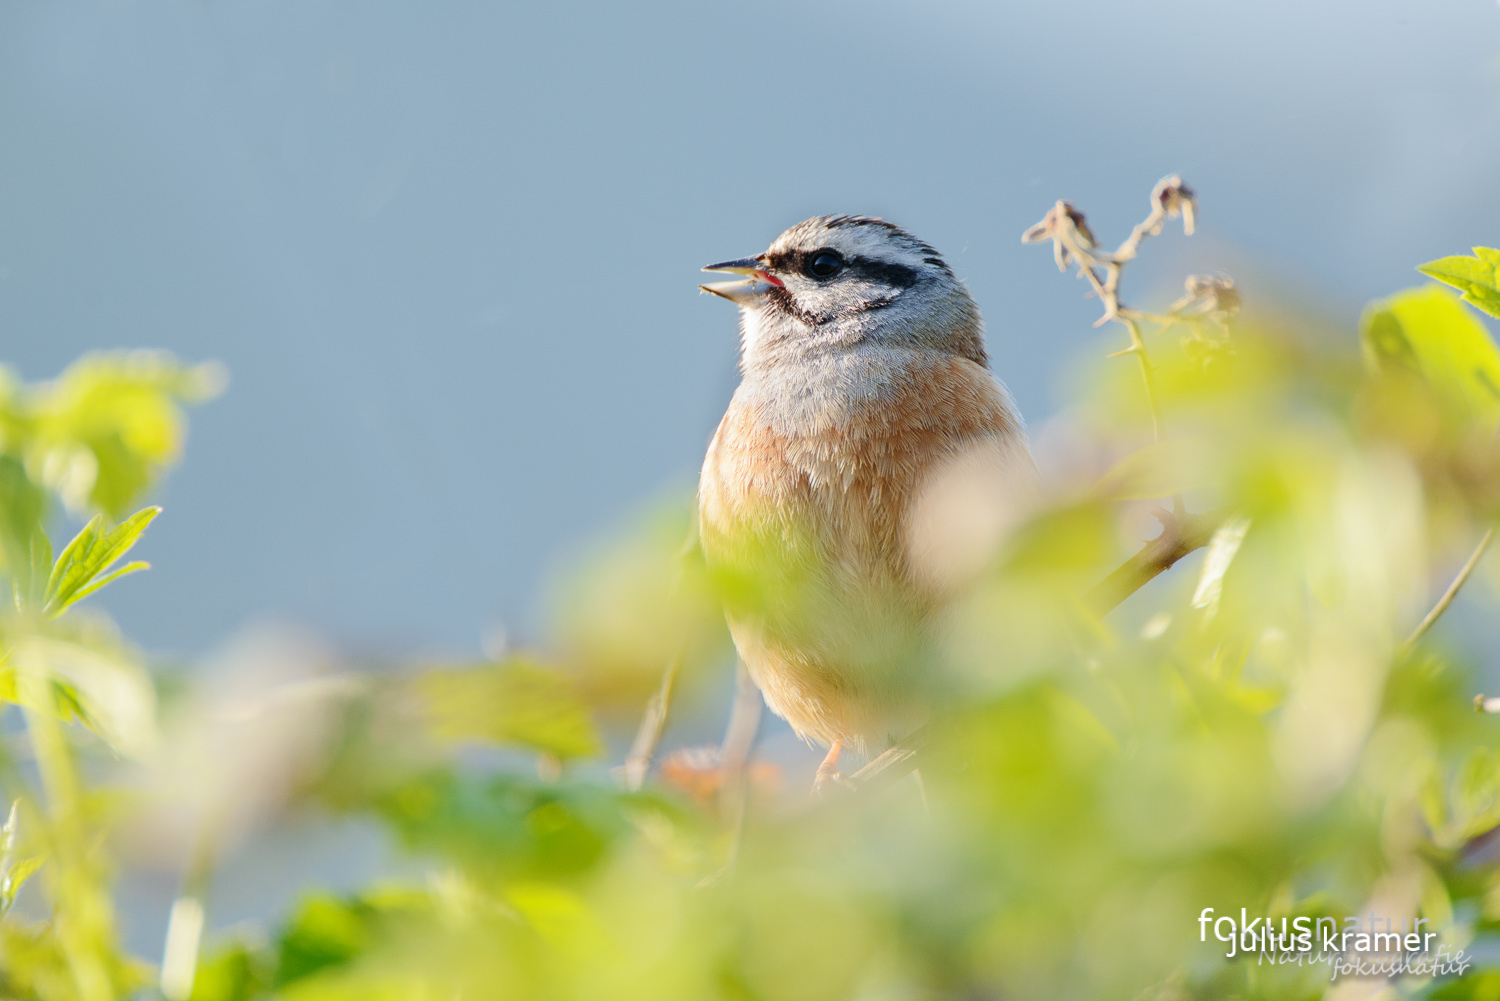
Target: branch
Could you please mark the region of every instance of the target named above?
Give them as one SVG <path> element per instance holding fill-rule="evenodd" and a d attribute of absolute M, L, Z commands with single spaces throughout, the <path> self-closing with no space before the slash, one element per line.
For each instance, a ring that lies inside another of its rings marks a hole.
<path fill-rule="evenodd" d="M 870 795 L 885 789 L 916 769 L 918 752 L 927 742 L 930 735 L 929 727 L 923 726 L 873 759 L 849 777 L 850 784 L 857 790 Z"/>
<path fill-rule="evenodd" d="M 1158 511 L 1157 516 L 1164 524 L 1161 534 L 1146 544 L 1141 550 L 1112 572 L 1084 596 L 1085 604 L 1097 615 L 1102 616 L 1190 553 L 1207 545 L 1216 529 L 1225 519 L 1223 511 L 1204 514 L 1183 514 Z"/>
<path fill-rule="evenodd" d="M 632 791 L 641 790 L 664 732 L 676 683 L 686 652 L 680 647 L 665 666 L 658 689 L 649 700 L 622 769 L 625 786 Z M 681 585 L 684 563 L 699 553 L 698 520 L 694 519 L 682 548 L 677 556 L 677 565 L 668 590 L 669 596 L 677 594 Z"/>
<path fill-rule="evenodd" d="M 649 700 L 623 768 L 626 787 L 633 792 L 642 789 L 664 731 L 676 680 L 682 664 L 682 655 L 678 654 L 670 659 L 664 670 L 659 687 Z"/>
<path fill-rule="evenodd" d="M 1411 653 L 1419 642 L 1454 601 L 1458 593 L 1473 573 L 1495 536 L 1496 528 L 1492 525 L 1485 532 L 1468 558 L 1446 590 L 1433 607 L 1398 649 L 1398 658 L 1403 659 Z"/>

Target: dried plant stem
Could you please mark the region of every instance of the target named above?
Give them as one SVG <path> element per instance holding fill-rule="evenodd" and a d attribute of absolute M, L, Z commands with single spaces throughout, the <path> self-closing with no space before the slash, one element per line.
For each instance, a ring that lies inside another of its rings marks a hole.
<path fill-rule="evenodd" d="M 649 700 L 624 766 L 625 787 L 633 791 L 641 789 L 650 768 L 664 731 L 674 689 L 681 667 L 683 658 L 680 653 L 670 659 L 663 673 L 658 689 Z"/>
<path fill-rule="evenodd" d="M 685 656 L 685 650 L 678 648 L 665 666 L 658 688 L 648 702 L 623 768 L 624 781 L 627 788 L 635 792 L 643 787 L 664 732 L 676 684 Z M 696 518 L 679 553 L 677 567 L 668 593 L 675 596 L 681 586 L 684 563 L 700 550 Z"/>
<path fill-rule="evenodd" d="M 1083 266 L 1080 271 L 1090 282 L 1096 293 L 1104 303 L 1106 312 L 1100 323 L 1115 320 L 1125 326 L 1130 338 L 1130 346 L 1114 353 L 1111 358 L 1133 353 L 1138 360 L 1143 380 L 1148 406 L 1152 421 L 1153 441 L 1160 441 L 1162 430 L 1162 417 L 1155 384 L 1154 371 L 1139 324 L 1139 317 L 1133 311 L 1121 308 L 1118 299 L 1118 285 L 1122 267 L 1117 263 L 1105 264 L 1107 276 L 1102 282 L 1091 266 Z"/>
<path fill-rule="evenodd" d="M 1411 653 L 1420 641 L 1452 604 L 1458 593 L 1472 575 L 1494 538 L 1496 530 L 1492 525 L 1483 534 L 1472 552 L 1445 591 L 1432 608 L 1398 649 L 1398 656 L 1403 658 Z"/>
<path fill-rule="evenodd" d="M 1114 320 L 1125 326 L 1130 336 L 1130 346 L 1117 354 L 1135 354 L 1140 365 L 1153 424 L 1153 440 L 1160 440 L 1162 423 L 1153 370 L 1139 324 L 1142 319 L 1174 322 L 1174 317 L 1160 317 L 1128 309 L 1120 302 L 1119 291 L 1124 265 L 1135 258 L 1145 237 L 1158 234 L 1169 217 L 1183 216 L 1185 232 L 1191 234 L 1194 228 L 1195 199 L 1192 193 L 1177 176 L 1170 176 L 1159 181 L 1151 193 L 1151 210 L 1146 218 L 1133 228 L 1128 238 L 1112 253 L 1100 250 L 1082 215 L 1066 201 L 1059 201 L 1041 222 L 1022 237 L 1024 242 L 1052 241 L 1056 260 L 1061 270 L 1071 262 L 1077 264 L 1080 275 L 1088 280 L 1104 308 L 1104 314 L 1095 326 Z"/>
<path fill-rule="evenodd" d="M 1111 357 L 1134 353 L 1139 363 L 1152 424 L 1153 442 L 1162 440 L 1163 420 L 1153 367 L 1140 326 L 1145 321 L 1165 327 L 1195 316 L 1207 316 L 1226 332 L 1225 319 L 1238 309 L 1239 297 L 1232 281 L 1222 277 L 1190 276 L 1186 283 L 1187 295 L 1173 305 L 1166 316 L 1133 309 L 1121 304 L 1119 293 L 1124 265 L 1135 258 L 1145 237 L 1160 233 L 1166 220 L 1182 216 L 1185 234 L 1195 232 L 1196 197 L 1177 175 L 1161 179 L 1151 191 L 1149 214 L 1112 253 L 1099 249 L 1083 215 L 1068 202 L 1059 200 L 1040 222 L 1022 235 L 1023 243 L 1051 241 L 1059 269 L 1065 271 L 1070 263 L 1077 265 L 1080 276 L 1087 278 L 1105 310 L 1095 326 L 1112 321 L 1121 323 L 1129 333 L 1130 345 Z M 1180 492 L 1171 496 L 1173 513 L 1180 520 L 1186 517 L 1185 504 Z"/>

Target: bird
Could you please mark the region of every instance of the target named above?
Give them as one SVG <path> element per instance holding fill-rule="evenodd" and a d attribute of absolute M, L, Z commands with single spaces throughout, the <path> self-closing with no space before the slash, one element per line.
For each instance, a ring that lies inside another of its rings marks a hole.
<path fill-rule="evenodd" d="M 895 224 L 871 216 L 841 215 L 810 218 L 784 231 L 763 253 L 702 268 L 743 277 L 699 287 L 740 307 L 740 381 L 706 451 L 698 488 L 698 544 L 724 599 L 726 618 L 738 656 L 769 706 L 805 741 L 828 748 L 815 776 L 814 790 L 849 782 L 838 769 L 844 749 L 869 756 L 924 724 L 930 711 L 923 688 L 944 617 L 1005 524 L 1013 523 L 1036 491 L 1036 473 L 1023 422 L 1010 393 L 990 369 L 980 312 L 970 293 L 938 251 Z M 970 524 L 993 530 L 985 540 L 964 537 Z"/>

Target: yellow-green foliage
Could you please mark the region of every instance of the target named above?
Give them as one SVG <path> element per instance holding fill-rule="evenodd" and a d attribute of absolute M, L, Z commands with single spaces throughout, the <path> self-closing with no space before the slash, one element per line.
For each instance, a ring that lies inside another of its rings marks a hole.
<path fill-rule="evenodd" d="M 1368 311 L 1360 340 L 1303 337 L 1296 323 L 1242 326 L 1223 339 L 1160 333 L 1151 344 L 1165 440 L 1155 446 L 1136 368 L 1104 362 L 1085 375 L 1073 434 L 1111 462 L 1093 480 L 1062 488 L 1010 536 L 921 662 L 937 715 L 919 759 L 926 803 L 912 782 L 824 800 L 756 791 L 737 837 L 733 812 L 706 807 L 662 783 L 624 792 L 596 722 L 651 691 L 658 669 L 680 656 L 687 684 L 725 666 L 719 602 L 787 600 L 770 580 L 715 580 L 680 546 L 685 517 L 668 512 L 604 553 L 561 592 L 556 667 L 531 654 L 497 664 L 431 665 L 367 678 L 346 693 L 335 738 L 309 747 L 298 767 L 302 802 L 378 818 L 431 872 L 348 896 L 309 891 L 271 934 L 210 942 L 193 983 L 197 1001 L 474 998 L 662 1001 L 995 998 L 1317 998 L 1328 988 L 1328 967 L 1224 959 L 1222 942 L 1200 942 L 1199 913 L 1346 918 L 1379 906 L 1430 919 L 1445 944 L 1485 957 L 1500 940 L 1500 879 L 1485 846 L 1500 817 L 1500 722 L 1475 712 L 1465 662 L 1438 642 L 1405 640 L 1500 507 L 1500 403 L 1486 393 L 1500 375 L 1500 357 L 1482 324 L 1452 294 L 1434 287 L 1402 293 Z M 138 424 L 118 393 L 104 417 L 55 419 L 75 437 L 43 447 L 40 430 L 7 432 L 6 562 L 20 604 L 4 625 L 6 698 L 21 702 L 42 769 L 39 789 L 9 770 L 23 836 L 5 865 L 42 864 L 53 922 L 0 921 L 4 996 L 53 999 L 122 997 L 143 981 L 115 946 L 99 832 L 108 819 L 72 762 L 83 745 L 74 717 L 126 754 L 151 755 L 150 688 L 118 682 L 120 696 L 47 644 L 72 644 L 140 679 L 128 653 L 42 611 L 63 591 L 34 581 L 105 581 L 119 546 L 96 524 L 56 574 L 34 531 L 50 490 L 117 517 L 145 482 L 176 452 L 175 383 L 160 360 Z M 1101 621 L 1081 596 L 1141 544 L 1142 509 L 1176 493 L 1196 512 L 1218 512 L 1213 542 Z M 1401 983 L 1416 996 L 1479 997 L 1500 982 L 1482 965 L 1461 979 Z M 42 449 L 96 455 L 88 489 L 49 473 Z M 10 400 L 96 397 L 10 387 Z M 478 743 L 509 749 L 481 765 L 461 751 Z M 89 443 L 107 440 L 135 457 L 122 465 Z"/>

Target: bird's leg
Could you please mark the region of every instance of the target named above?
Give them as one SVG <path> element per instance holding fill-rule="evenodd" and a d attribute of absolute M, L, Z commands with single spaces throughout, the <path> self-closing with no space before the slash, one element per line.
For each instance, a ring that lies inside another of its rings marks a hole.
<path fill-rule="evenodd" d="M 816 772 L 814 782 L 814 791 L 819 792 L 831 785 L 844 784 L 846 780 L 837 769 L 839 759 L 843 744 L 842 740 L 834 740 Z"/>

